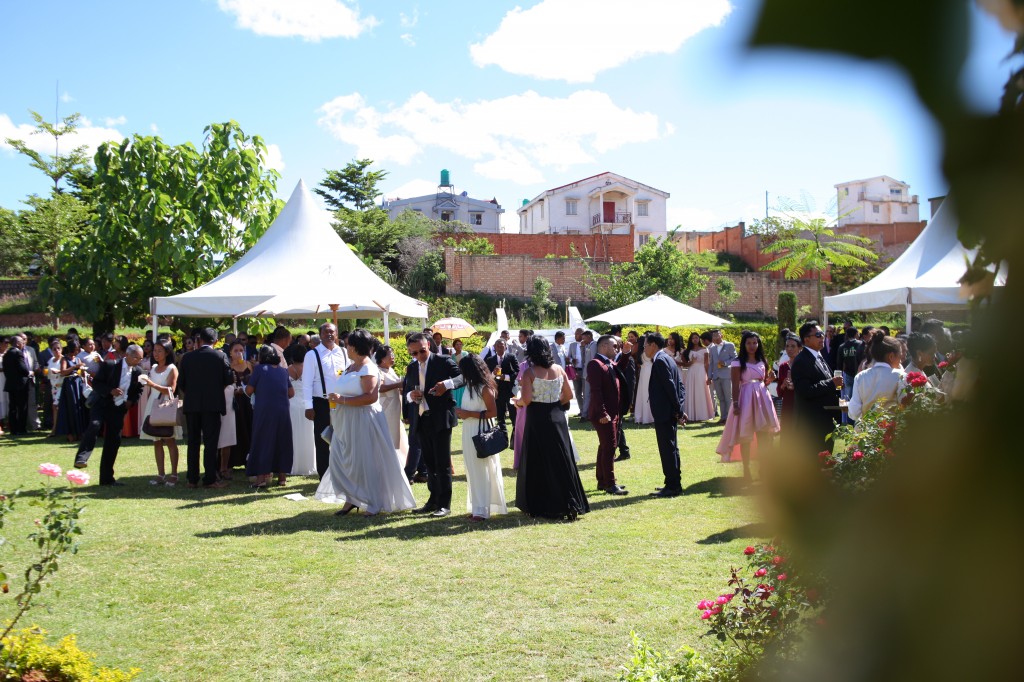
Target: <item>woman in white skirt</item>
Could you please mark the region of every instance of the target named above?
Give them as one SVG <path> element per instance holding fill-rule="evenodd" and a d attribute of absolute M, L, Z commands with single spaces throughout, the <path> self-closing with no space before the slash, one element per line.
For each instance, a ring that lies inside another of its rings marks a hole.
<path fill-rule="evenodd" d="M 459 369 L 465 381 L 465 390 L 460 404 L 456 409 L 456 416 L 462 419 L 462 451 L 464 457 L 468 488 L 467 493 L 467 508 L 469 520 L 473 522 L 485 521 L 493 514 L 506 514 L 507 510 L 503 484 L 500 454 L 478 458 L 473 437 L 480 431 L 481 423 L 496 416 L 496 383 L 483 360 L 478 355 L 470 353 L 459 362 Z"/>
<path fill-rule="evenodd" d="M 145 379 L 149 394 L 145 401 L 141 421 L 143 425 L 157 401 L 165 397 L 171 396 L 175 393 L 178 370 L 173 362 L 174 356 L 173 346 L 169 340 L 159 340 L 154 343 L 153 354 L 154 363 Z M 178 450 L 176 441 L 182 437 L 181 426 L 175 426 L 171 438 L 156 438 L 140 431 L 140 439 L 154 441 L 154 453 L 157 469 L 157 476 L 150 481 L 150 485 L 159 485 L 174 486 L 178 480 Z M 165 475 L 164 445 L 166 446 L 170 457 L 171 474 Z"/>

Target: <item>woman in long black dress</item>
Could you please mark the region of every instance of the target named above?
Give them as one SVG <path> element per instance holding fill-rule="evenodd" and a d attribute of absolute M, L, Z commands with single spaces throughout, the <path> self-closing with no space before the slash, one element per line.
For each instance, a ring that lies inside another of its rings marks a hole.
<path fill-rule="evenodd" d="M 230 367 L 233 373 L 235 390 L 233 403 L 235 420 L 236 442 L 230 449 L 230 455 L 227 465 L 228 470 L 245 465 L 250 448 L 253 422 L 253 409 L 252 404 L 244 390 L 251 376 L 253 362 L 245 360 L 246 346 L 240 341 L 234 341 L 229 350 Z"/>
<path fill-rule="evenodd" d="M 589 511 L 589 505 L 575 464 L 566 416 L 566 412 L 573 395 L 571 385 L 563 369 L 554 363 L 547 340 L 540 336 L 534 336 L 527 342 L 526 355 L 532 366 L 519 377 L 521 388 L 520 405 L 526 409 L 527 419 L 523 437 L 522 456 L 518 473 L 516 506 L 529 516 L 572 520 Z"/>

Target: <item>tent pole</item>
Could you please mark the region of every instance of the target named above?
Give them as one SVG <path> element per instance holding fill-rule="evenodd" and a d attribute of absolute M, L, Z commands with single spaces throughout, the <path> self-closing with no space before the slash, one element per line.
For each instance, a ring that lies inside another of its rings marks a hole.
<path fill-rule="evenodd" d="M 910 293 L 908 292 L 906 303 L 906 322 L 905 333 L 909 335 L 912 329 L 912 298 Z"/>
<path fill-rule="evenodd" d="M 823 311 L 823 320 L 821 326 L 822 328 L 827 329 L 828 325 L 828 311 L 824 310 Z"/>
<path fill-rule="evenodd" d="M 383 312 L 383 318 L 384 340 L 385 345 L 389 345 L 389 312 L 386 308 Z"/>
<path fill-rule="evenodd" d="M 158 319 L 156 309 L 156 298 L 154 297 L 150 299 L 150 304 L 152 319 L 152 334 L 153 342 L 155 343 L 157 338 L 158 330 Z"/>
<path fill-rule="evenodd" d="M 333 314 L 333 323 L 336 329 L 338 325 L 338 312 L 339 304 L 330 304 L 329 307 Z"/>
<path fill-rule="evenodd" d="M 238 335 L 238 321 L 237 317 L 233 317 L 233 334 L 236 338 Z"/>

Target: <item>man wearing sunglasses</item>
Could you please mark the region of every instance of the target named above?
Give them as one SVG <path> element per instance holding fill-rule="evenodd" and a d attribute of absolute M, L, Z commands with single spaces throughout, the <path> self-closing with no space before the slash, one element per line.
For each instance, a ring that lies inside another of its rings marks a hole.
<path fill-rule="evenodd" d="M 803 350 L 791 361 L 791 377 L 795 392 L 794 420 L 799 424 L 803 437 L 809 439 L 809 445 L 814 447 L 814 455 L 826 448 L 831 452 L 835 442 L 827 437 L 835 428 L 834 416 L 839 414 L 826 408 L 838 406 L 839 396 L 838 389 L 842 382 L 841 378 L 833 378 L 833 374 L 821 353 L 825 336 L 817 321 L 809 321 L 800 327 L 799 333 L 804 345 Z"/>
<path fill-rule="evenodd" d="M 440 355 L 430 352 L 430 334 L 418 333 L 410 336 L 407 345 L 412 360 L 407 369 L 404 382 L 405 397 L 411 404 L 411 429 L 415 429 L 419 439 L 423 459 L 427 467 L 429 498 L 423 507 L 416 509 L 413 513 L 427 513 L 440 518 L 450 514 L 452 492 L 451 451 L 452 428 L 458 423 L 451 391 L 464 383 L 453 357 Z"/>

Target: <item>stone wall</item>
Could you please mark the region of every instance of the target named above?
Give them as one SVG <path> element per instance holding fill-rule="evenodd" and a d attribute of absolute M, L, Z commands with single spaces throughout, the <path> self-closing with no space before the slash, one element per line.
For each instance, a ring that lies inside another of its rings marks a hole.
<path fill-rule="evenodd" d="M 522 255 L 542 259 L 549 255 L 560 256 L 573 256 L 573 248 L 577 256 L 619 262 L 634 260 L 634 229 L 632 225 L 628 234 L 525 234 L 508 233 L 494 234 L 474 234 L 473 237 L 482 237 L 488 239 L 494 246 L 497 255 Z"/>
<path fill-rule="evenodd" d="M 0 298 L 17 296 L 25 294 L 31 294 L 35 293 L 39 285 L 39 278 L 31 278 L 29 279 L 0 279 Z"/>
<path fill-rule="evenodd" d="M 714 312 L 713 307 L 718 301 L 716 282 L 718 278 L 723 277 L 733 280 L 734 288 L 742 294 L 735 304 L 723 307 L 723 312 L 738 314 L 753 314 L 776 318 L 778 294 L 783 291 L 793 291 L 797 296 L 799 306 L 810 306 L 813 313 L 820 316 L 822 305 L 817 295 L 817 283 L 813 280 L 782 280 L 774 278 L 770 272 L 733 273 L 727 272 L 710 272 L 707 288 L 695 299 L 686 303 L 703 311 Z M 826 288 L 825 295 L 829 295 Z"/>

